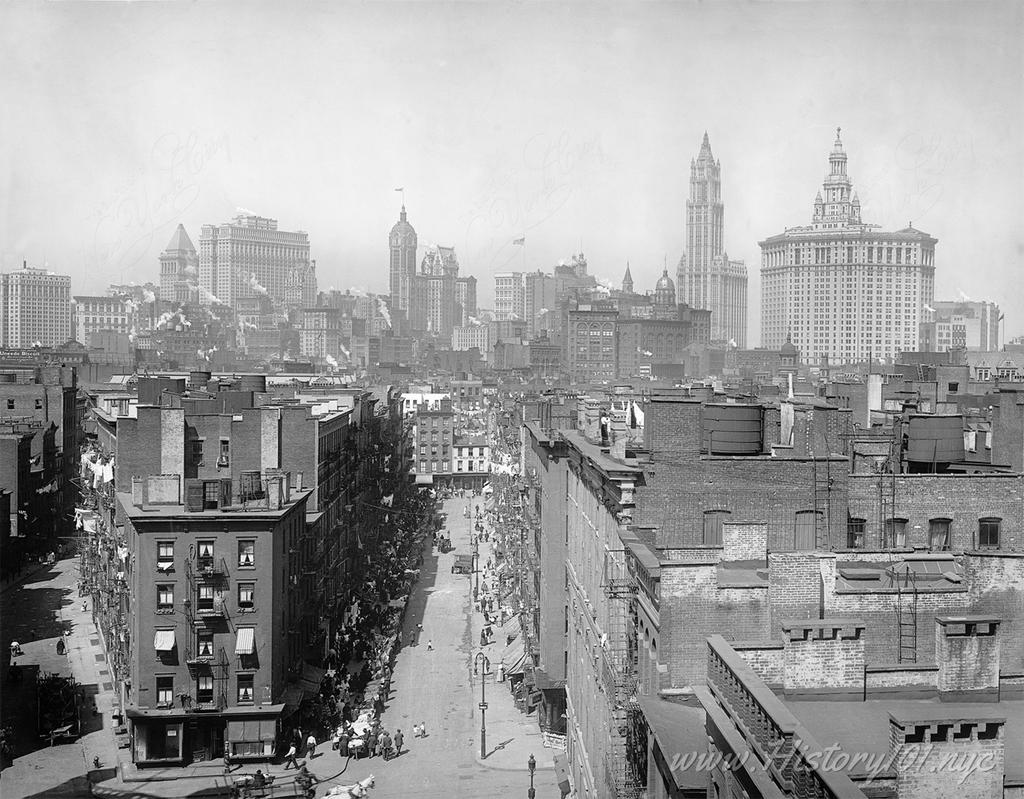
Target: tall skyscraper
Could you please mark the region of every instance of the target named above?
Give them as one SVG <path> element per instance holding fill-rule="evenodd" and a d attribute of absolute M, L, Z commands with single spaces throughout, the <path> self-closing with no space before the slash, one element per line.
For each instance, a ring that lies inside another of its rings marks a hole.
<path fill-rule="evenodd" d="M 238 299 L 267 295 L 275 304 L 286 305 L 290 288 L 293 295 L 296 276 L 316 275 L 310 268 L 310 251 L 308 234 L 302 231 L 291 232 L 279 230 L 277 220 L 253 215 L 238 215 L 230 222 L 220 225 L 204 225 L 201 232 L 199 260 L 200 301 L 207 304 L 218 301 L 231 305 Z"/>
<path fill-rule="evenodd" d="M 695 308 L 711 310 L 712 340 L 733 341 L 740 348 L 746 347 L 747 313 L 747 271 L 743 261 L 730 260 L 724 248 L 724 205 L 721 198 L 721 165 L 713 156 L 706 131 L 698 157 L 691 161 L 690 196 L 686 203 L 686 251 L 681 258 L 677 271 L 678 300 Z"/>
<path fill-rule="evenodd" d="M 183 225 L 179 224 L 165 250 L 159 255 L 160 267 L 159 299 L 167 302 L 184 301 L 188 299 L 189 284 L 194 286 L 198 280 L 197 268 L 198 258 L 196 250 Z"/>
<path fill-rule="evenodd" d="M 13 348 L 26 348 L 34 346 L 57 346 L 65 344 L 71 337 L 71 315 L 70 276 L 54 274 L 48 270 L 28 267 L 26 263 L 21 270 L 0 275 L 0 345 Z"/>
<path fill-rule="evenodd" d="M 406 209 L 403 202 L 399 220 L 392 228 L 389 236 L 390 256 L 390 292 L 392 309 L 402 311 L 409 315 L 412 303 L 412 286 L 417 270 L 417 233 L 407 219 Z"/>
<path fill-rule="evenodd" d="M 922 322 L 931 321 L 934 288 L 934 255 L 937 239 L 910 226 L 895 232 L 882 232 L 879 225 L 862 223 L 860 202 L 847 171 L 847 158 L 838 129 L 822 191 L 815 198 L 812 225 L 791 228 L 760 242 L 762 283 L 762 347 L 779 349 L 790 334 L 805 363 L 855 364 L 917 350 Z"/>

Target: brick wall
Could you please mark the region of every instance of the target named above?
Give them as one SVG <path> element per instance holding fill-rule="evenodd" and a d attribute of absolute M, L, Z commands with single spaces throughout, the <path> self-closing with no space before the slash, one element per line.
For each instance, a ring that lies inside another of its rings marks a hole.
<path fill-rule="evenodd" d="M 657 546 L 662 547 L 688 547 L 703 543 L 703 511 L 708 510 L 728 510 L 734 519 L 767 522 L 769 526 L 769 550 L 774 551 L 791 549 L 794 541 L 796 512 L 814 510 L 814 473 L 825 469 L 822 460 L 816 466 L 810 460 L 776 459 L 766 456 L 753 458 L 691 457 L 679 464 L 657 463 L 645 471 L 647 484 L 637 490 L 638 523 L 658 527 Z M 834 460 L 827 466 L 832 482 L 828 519 L 834 548 L 846 543 L 847 520 L 846 488 L 849 466 L 845 460 Z"/>
<path fill-rule="evenodd" d="M 667 678 L 671 687 L 681 687 L 705 680 L 707 672 L 707 637 L 713 634 L 743 640 L 763 639 L 767 637 L 768 605 L 765 588 L 718 588 L 718 567 L 713 564 L 691 563 L 683 564 L 663 563 L 661 568 L 660 627 L 659 658 L 668 670 Z"/>
<path fill-rule="evenodd" d="M 820 620 L 783 622 L 784 637 L 783 662 L 784 666 L 783 685 L 786 690 L 817 689 L 859 689 L 863 686 L 865 658 L 864 625 L 860 620 L 826 618 Z"/>
<path fill-rule="evenodd" d="M 952 550 L 958 552 L 975 548 L 977 544 L 978 520 L 984 517 L 1001 518 L 1000 549 L 1015 551 L 1024 550 L 1024 475 L 1015 474 L 947 475 L 898 475 L 895 479 L 895 511 L 893 517 L 907 519 L 907 547 L 928 547 L 929 519 L 950 518 L 950 542 Z M 870 475 L 850 475 L 849 480 L 849 516 L 865 519 L 865 547 L 880 549 L 883 545 L 879 515 L 879 477 Z M 891 479 L 883 476 L 882 480 L 885 503 L 891 502 Z"/>
<path fill-rule="evenodd" d="M 733 642 L 732 647 L 748 664 L 761 679 L 770 686 L 782 686 L 784 676 L 784 650 L 782 644 Z"/>
<path fill-rule="evenodd" d="M 651 452 L 656 462 L 673 462 L 685 459 L 692 459 L 699 455 L 701 442 L 701 415 L 702 401 L 679 398 L 664 398 L 654 397 L 644 405 L 645 423 L 645 445 Z"/>
<path fill-rule="evenodd" d="M 783 621 L 793 619 L 816 619 L 822 614 L 822 571 L 820 563 L 824 559 L 834 560 L 834 556 L 815 553 L 773 552 L 769 554 L 768 596 L 770 604 L 770 637 L 779 635 Z M 828 614 L 833 615 L 854 615 L 850 614 Z"/>
<path fill-rule="evenodd" d="M 984 691 L 996 691 L 999 687 L 1000 654 L 999 637 L 999 623 L 998 619 L 973 616 L 962 617 L 953 616 L 936 618 L 935 642 L 936 650 L 935 656 L 938 667 L 937 686 L 940 692 L 949 693 Z"/>
<path fill-rule="evenodd" d="M 890 744 L 893 764 L 897 771 L 897 796 L 901 799 L 990 799 L 1003 796 L 1004 762 L 1004 722 L 987 719 L 948 719 L 923 721 L 907 720 L 890 716 Z M 949 765 L 970 763 L 975 768 L 959 767 L 955 769 Z"/>
<path fill-rule="evenodd" d="M 964 581 L 968 588 L 970 613 L 989 614 L 1002 619 L 999 632 L 1001 657 L 1004 667 L 1017 671 L 1024 670 L 1024 554 L 973 553 L 964 557 Z"/>
<path fill-rule="evenodd" d="M 1024 471 L 1024 393 L 1004 390 L 999 393 L 999 403 L 993 416 L 992 427 L 992 460 L 994 464 L 1007 465 L 1019 472 Z"/>
<path fill-rule="evenodd" d="M 763 523 L 736 522 L 732 523 L 725 522 L 722 526 L 722 534 L 723 546 L 722 559 L 727 561 L 764 560 L 767 554 L 768 525 Z"/>

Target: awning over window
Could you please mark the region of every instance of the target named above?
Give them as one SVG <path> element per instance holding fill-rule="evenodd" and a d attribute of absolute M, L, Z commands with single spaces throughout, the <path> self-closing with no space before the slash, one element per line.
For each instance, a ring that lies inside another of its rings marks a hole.
<path fill-rule="evenodd" d="M 245 742 L 274 742 L 276 735 L 276 724 L 274 719 L 253 719 L 251 720 L 229 720 L 227 726 L 227 736 L 229 741 L 234 743 Z"/>
<path fill-rule="evenodd" d="M 506 646 L 501 659 L 506 671 L 507 675 L 517 675 L 523 673 L 526 658 L 525 651 L 522 639 L 518 637 Z"/>
<path fill-rule="evenodd" d="M 156 652 L 171 652 L 175 647 L 175 630 L 157 630 L 155 633 L 154 645 Z"/>
<path fill-rule="evenodd" d="M 235 655 L 251 655 L 255 652 L 254 628 L 248 627 L 237 629 Z"/>
<path fill-rule="evenodd" d="M 428 485 L 433 484 L 433 475 L 429 473 L 421 473 L 415 475 L 415 484 L 422 485 Z"/>

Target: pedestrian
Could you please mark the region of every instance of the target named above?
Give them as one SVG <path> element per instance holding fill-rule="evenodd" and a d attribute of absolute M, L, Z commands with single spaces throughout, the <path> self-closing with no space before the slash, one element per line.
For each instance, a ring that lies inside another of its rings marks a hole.
<path fill-rule="evenodd" d="M 382 753 L 385 761 L 391 760 L 392 755 L 392 739 L 390 733 L 385 730 L 382 739 Z"/>
<path fill-rule="evenodd" d="M 350 739 L 347 729 L 343 728 L 340 733 L 338 741 L 339 756 L 345 757 L 349 754 L 349 750 L 348 746 Z"/>
<path fill-rule="evenodd" d="M 413 731 L 414 738 L 419 738 L 420 736 L 420 728 L 418 724 L 414 723 L 413 728 L 412 727 Z"/>
<path fill-rule="evenodd" d="M 306 741 L 307 750 L 306 755 L 309 760 L 315 757 L 317 741 L 315 736 L 311 731 Z"/>
<path fill-rule="evenodd" d="M 377 728 L 371 728 L 366 737 L 366 747 L 368 755 L 371 756 L 375 755 L 377 751 L 378 733 Z"/>
<path fill-rule="evenodd" d="M 298 751 L 294 740 L 290 745 L 286 755 L 284 768 L 286 769 L 291 766 L 297 769 L 299 768 L 299 764 L 297 762 L 297 755 Z"/>
<path fill-rule="evenodd" d="M 415 631 L 411 630 L 409 633 L 408 644 L 410 647 L 415 646 Z"/>
<path fill-rule="evenodd" d="M 225 744 L 223 759 L 224 763 L 224 770 L 225 774 L 229 774 L 232 770 L 232 765 L 229 748 L 229 744 Z"/>
<path fill-rule="evenodd" d="M 427 648 L 428 652 L 433 650 L 432 642 L 433 641 L 428 639 Z"/>
<path fill-rule="evenodd" d="M 393 739 L 394 743 L 395 753 L 396 758 L 401 755 L 402 749 L 404 742 L 404 736 L 400 728 L 397 729 Z"/>
<path fill-rule="evenodd" d="M 425 722 L 421 722 L 420 725 L 420 737 L 424 737 L 423 738 L 427 737 L 427 734 Z"/>

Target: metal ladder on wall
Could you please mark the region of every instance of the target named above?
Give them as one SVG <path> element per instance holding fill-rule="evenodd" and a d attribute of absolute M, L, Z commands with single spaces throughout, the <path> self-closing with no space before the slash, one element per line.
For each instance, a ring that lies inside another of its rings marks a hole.
<path fill-rule="evenodd" d="M 893 573 L 897 591 L 896 596 L 897 630 L 898 638 L 898 662 L 917 663 L 917 623 L 918 593 L 915 574 L 908 568 L 902 575 Z"/>
<path fill-rule="evenodd" d="M 612 723 L 610 742 L 610 755 L 606 762 L 606 782 L 614 787 L 614 796 L 618 799 L 638 799 L 642 794 L 640 781 L 634 770 L 628 754 L 629 727 L 632 722 L 630 708 L 634 705 L 637 686 L 636 671 L 628 641 L 628 614 L 638 589 L 631 576 L 615 574 L 618 570 L 606 553 L 604 581 L 604 589 L 608 604 L 607 650 L 603 653 L 605 662 L 604 681 L 611 709 Z"/>
<path fill-rule="evenodd" d="M 831 525 L 831 496 L 833 481 L 830 472 L 830 461 L 828 457 L 821 463 L 812 449 L 813 507 L 814 511 L 815 535 L 815 549 L 828 551 L 832 550 L 830 533 Z"/>

